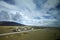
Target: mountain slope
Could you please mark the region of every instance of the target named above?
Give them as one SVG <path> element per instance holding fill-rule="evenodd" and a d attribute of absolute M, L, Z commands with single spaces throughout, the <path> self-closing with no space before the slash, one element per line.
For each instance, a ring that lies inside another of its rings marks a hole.
<path fill-rule="evenodd" d="M 1 23 L 0 21 L 0 26 L 25 26 L 25 25 L 18 23 L 14 22 L 2 21 Z"/>

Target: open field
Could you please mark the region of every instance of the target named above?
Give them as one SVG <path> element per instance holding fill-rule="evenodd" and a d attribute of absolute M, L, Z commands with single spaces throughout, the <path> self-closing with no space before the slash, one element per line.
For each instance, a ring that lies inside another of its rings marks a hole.
<path fill-rule="evenodd" d="M 60 28 L 40 28 L 40 30 L 36 31 L 27 32 L 14 34 L 4 36 L 0 36 L 0 40 L 55 40 L 60 38 Z M 13 31 L 10 29 L 14 29 L 16 27 L 24 27 L 22 26 L 0 26 L 0 34 L 4 33 L 8 33 Z"/>

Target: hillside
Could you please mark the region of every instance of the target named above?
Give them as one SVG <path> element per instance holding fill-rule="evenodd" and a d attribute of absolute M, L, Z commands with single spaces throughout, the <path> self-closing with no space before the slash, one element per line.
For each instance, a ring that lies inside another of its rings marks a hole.
<path fill-rule="evenodd" d="M 14 22 L 2 21 L 1 23 L 0 21 L 0 26 L 25 26 L 25 25 L 18 23 Z"/>

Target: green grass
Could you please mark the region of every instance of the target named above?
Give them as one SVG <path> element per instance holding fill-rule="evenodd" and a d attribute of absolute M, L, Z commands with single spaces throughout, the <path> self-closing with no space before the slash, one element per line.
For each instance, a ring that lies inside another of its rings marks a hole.
<path fill-rule="evenodd" d="M 56 40 L 57 38 L 59 38 L 60 35 L 60 29 L 57 28 L 57 29 L 56 28 L 44 28 L 37 31 L 31 31 L 31 32 L 27 32 L 27 33 L 19 33 L 20 34 L 6 35 L 6 36 L 0 36 L 0 40 Z M 13 26 L 8 27 L 8 26 L 2 27 L 2 26 L 0 27 L 0 33 L 13 32 L 9 30 L 18 26 L 15 26 L 13 27 Z M 18 27 L 19 27 L 19 26 Z"/>

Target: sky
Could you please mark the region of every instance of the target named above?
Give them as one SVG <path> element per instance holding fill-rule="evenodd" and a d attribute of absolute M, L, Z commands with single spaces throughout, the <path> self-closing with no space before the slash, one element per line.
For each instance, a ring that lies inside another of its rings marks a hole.
<path fill-rule="evenodd" d="M 60 0 L 0 0 L 0 21 L 12 21 L 26 25 L 35 26 L 50 26 L 50 27 L 54 26 L 54 27 L 56 26 L 60 26 Z"/>

